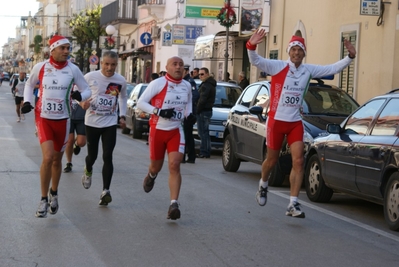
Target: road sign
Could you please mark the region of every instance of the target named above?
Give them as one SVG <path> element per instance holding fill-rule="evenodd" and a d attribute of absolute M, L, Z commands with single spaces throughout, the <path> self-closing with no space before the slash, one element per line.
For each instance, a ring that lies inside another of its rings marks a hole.
<path fill-rule="evenodd" d="M 173 35 L 172 38 L 173 39 L 172 42 L 174 44 L 184 44 L 184 39 L 185 29 L 184 25 L 173 25 L 172 34 Z"/>
<path fill-rule="evenodd" d="M 99 60 L 98 56 L 94 55 L 91 55 L 89 58 L 89 60 L 90 64 L 95 65 L 97 65 L 99 61 Z"/>
<path fill-rule="evenodd" d="M 162 46 L 172 46 L 172 36 L 171 32 L 163 32 L 163 35 Z"/>
<path fill-rule="evenodd" d="M 185 44 L 188 45 L 195 45 L 196 38 L 202 35 L 202 31 L 203 27 L 201 26 L 187 26 L 189 25 L 185 26 Z"/>
<path fill-rule="evenodd" d="M 141 33 L 140 40 L 143 45 L 147 45 L 151 44 L 152 40 L 151 38 L 151 34 L 148 32 L 144 32 L 142 35 Z"/>

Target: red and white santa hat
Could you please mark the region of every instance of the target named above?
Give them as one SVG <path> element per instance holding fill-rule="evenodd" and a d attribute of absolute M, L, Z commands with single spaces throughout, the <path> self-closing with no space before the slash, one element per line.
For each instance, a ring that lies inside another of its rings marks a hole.
<path fill-rule="evenodd" d="M 51 51 L 57 47 L 61 45 L 68 44 L 70 44 L 69 40 L 63 36 L 59 35 L 54 35 L 50 40 L 50 51 Z"/>
<path fill-rule="evenodd" d="M 288 45 L 287 49 L 287 53 L 289 53 L 290 49 L 294 46 L 298 46 L 302 48 L 306 57 L 306 49 L 305 42 L 304 38 L 297 36 L 292 36 L 292 37 Z"/>

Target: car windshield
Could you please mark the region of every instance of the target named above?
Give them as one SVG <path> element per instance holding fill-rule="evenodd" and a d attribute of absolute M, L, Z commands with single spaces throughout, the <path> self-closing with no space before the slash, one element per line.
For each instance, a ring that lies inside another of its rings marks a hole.
<path fill-rule="evenodd" d="M 318 115 L 322 114 L 327 115 L 348 116 L 355 110 L 358 108 L 357 103 L 347 94 L 343 91 L 338 90 L 331 88 L 309 87 L 304 99 L 303 106 L 303 113 L 310 115 Z"/>
<path fill-rule="evenodd" d="M 132 84 L 128 83 L 126 87 L 127 95 L 128 97 L 134 88 L 135 86 L 135 84 Z"/>
<path fill-rule="evenodd" d="M 243 90 L 239 87 L 234 87 L 217 85 L 216 88 L 216 93 L 214 105 L 216 107 L 223 107 L 230 108 L 234 106 L 240 95 L 242 91 Z"/>

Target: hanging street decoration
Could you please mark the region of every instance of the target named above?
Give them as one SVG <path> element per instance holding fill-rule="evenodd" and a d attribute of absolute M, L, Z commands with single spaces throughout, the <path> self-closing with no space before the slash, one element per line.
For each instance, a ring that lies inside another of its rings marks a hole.
<path fill-rule="evenodd" d="M 229 1 L 225 3 L 223 8 L 221 8 L 219 14 L 217 15 L 217 19 L 221 26 L 223 26 L 227 28 L 229 28 L 234 25 L 237 21 L 237 19 L 236 14 L 231 4 L 230 5 L 230 1 Z"/>

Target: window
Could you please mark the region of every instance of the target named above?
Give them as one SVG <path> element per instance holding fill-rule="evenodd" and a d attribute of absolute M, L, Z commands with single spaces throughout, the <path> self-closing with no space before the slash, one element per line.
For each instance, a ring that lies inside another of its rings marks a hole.
<path fill-rule="evenodd" d="M 263 114 L 266 114 L 269 108 L 269 98 L 270 100 L 269 92 L 266 86 L 262 85 L 261 88 L 256 96 L 254 106 L 259 106 L 263 108 Z"/>
<path fill-rule="evenodd" d="M 374 117 L 385 101 L 385 99 L 379 99 L 371 101 L 369 103 L 365 104 L 362 108 L 357 111 L 349 118 L 345 127 L 345 131 L 363 135 L 365 135 Z"/>
<path fill-rule="evenodd" d="M 399 99 L 391 99 L 384 108 L 377 120 L 377 121 L 373 129 L 371 134 L 374 135 L 388 135 L 392 136 L 396 133 L 399 123 L 399 109 L 397 108 L 399 105 Z"/>
<path fill-rule="evenodd" d="M 249 108 L 252 101 L 254 97 L 254 96 L 257 91 L 259 87 L 259 84 L 255 84 L 253 85 L 249 85 L 246 90 L 244 94 L 242 96 L 239 104 Z"/>

